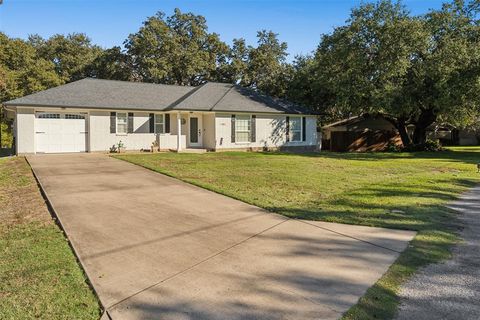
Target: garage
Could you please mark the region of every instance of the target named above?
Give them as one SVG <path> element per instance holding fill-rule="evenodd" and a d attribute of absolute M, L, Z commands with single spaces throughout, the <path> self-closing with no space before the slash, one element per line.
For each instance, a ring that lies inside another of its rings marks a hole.
<path fill-rule="evenodd" d="M 37 112 L 35 115 L 35 144 L 37 153 L 57 153 L 80 152 L 86 152 L 87 137 L 88 137 L 86 113 L 73 113 Z"/>

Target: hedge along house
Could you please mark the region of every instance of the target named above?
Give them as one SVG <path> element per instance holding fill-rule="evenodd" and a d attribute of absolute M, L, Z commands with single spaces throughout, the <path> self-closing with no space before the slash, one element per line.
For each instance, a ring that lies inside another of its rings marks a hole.
<path fill-rule="evenodd" d="M 259 150 L 272 149 L 317 150 L 317 118 L 298 106 L 262 95 L 253 90 L 230 84 L 208 82 L 197 87 L 180 86 L 93 79 L 87 78 L 3 103 L 7 116 L 14 119 L 14 130 L 16 154 L 80 152 L 106 152 L 121 141 L 127 150 L 150 149 L 155 141 L 160 150 L 172 150 L 181 151 L 187 148 L 197 148 L 211 150 Z"/>

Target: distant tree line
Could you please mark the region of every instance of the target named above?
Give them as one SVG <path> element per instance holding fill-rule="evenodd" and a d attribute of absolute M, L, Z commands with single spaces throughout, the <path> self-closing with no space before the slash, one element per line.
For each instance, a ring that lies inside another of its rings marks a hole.
<path fill-rule="evenodd" d="M 404 145 L 421 145 L 426 140 L 426 128 L 435 122 L 447 122 L 457 126 L 476 126 L 480 112 L 480 27 L 479 20 L 480 0 L 454 0 L 423 15 L 412 16 L 400 1 L 381 0 L 375 3 L 366 3 L 354 8 L 345 24 L 322 36 L 317 50 L 310 55 L 296 57 L 292 63 L 287 62 L 287 44 L 280 41 L 276 33 L 264 30 L 258 32 L 256 46 L 247 45 L 244 39 L 234 39 L 231 46 L 220 40 L 219 34 L 208 32 L 207 22 L 203 16 L 182 12 L 177 8 L 170 17 L 161 12 L 146 19 L 138 31 L 129 35 L 122 46 L 105 49 L 93 44 L 85 34 L 55 35 L 46 39 L 34 34 L 26 40 L 11 38 L 0 32 L 0 102 L 87 77 L 195 86 L 210 81 L 236 83 L 278 98 L 285 98 L 303 105 L 320 114 L 323 123 L 362 113 L 383 113 L 399 131 Z M 406 129 L 409 124 L 415 127 L 413 137 L 408 135 Z"/>

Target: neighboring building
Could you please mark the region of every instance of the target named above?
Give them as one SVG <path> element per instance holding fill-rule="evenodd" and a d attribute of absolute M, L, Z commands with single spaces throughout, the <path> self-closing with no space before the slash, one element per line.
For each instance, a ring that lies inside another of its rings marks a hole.
<path fill-rule="evenodd" d="M 383 151 L 390 145 L 403 146 L 401 139 L 395 126 L 380 114 L 374 115 L 366 114 L 345 119 L 322 127 L 322 149 L 334 151 Z M 438 140 L 443 146 L 460 145 L 476 145 L 480 144 L 480 133 L 473 130 L 458 129 L 448 124 L 434 124 L 427 128 L 427 138 L 434 140 Z M 413 126 L 407 126 L 407 132 L 412 137 L 414 128 Z"/>
<path fill-rule="evenodd" d="M 473 145 L 480 145 L 480 130 L 466 129 L 462 129 L 464 130 L 458 130 L 457 137 L 458 141 L 458 145 L 464 146 Z"/>
<path fill-rule="evenodd" d="M 94 79 L 88 78 L 3 103 L 8 116 L 14 119 L 15 146 L 17 154 L 106 151 L 121 141 L 127 150 L 150 149 L 155 141 L 161 150 L 181 150 L 187 148 L 200 148 L 210 150 L 261 150 L 272 149 L 315 150 L 317 146 L 317 117 L 296 105 L 262 95 L 253 90 L 230 84 L 209 82 L 197 87 L 165 85 Z"/>
<path fill-rule="evenodd" d="M 381 115 L 371 115 L 366 114 L 345 119 L 322 127 L 322 149 L 334 151 L 383 151 L 390 145 L 402 145 L 401 139 L 395 127 Z"/>

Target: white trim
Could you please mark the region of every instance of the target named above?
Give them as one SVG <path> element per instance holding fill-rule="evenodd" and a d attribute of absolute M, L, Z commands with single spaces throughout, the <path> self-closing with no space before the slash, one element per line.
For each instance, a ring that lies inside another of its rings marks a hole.
<path fill-rule="evenodd" d="M 199 147 L 203 146 L 203 117 L 201 113 L 195 112 L 190 112 L 188 115 L 188 124 L 187 129 L 188 133 L 188 137 L 187 142 L 188 140 L 188 145 L 194 147 Z M 191 139 L 191 118 L 195 118 L 197 119 L 197 142 L 192 142 Z M 199 136 L 198 132 L 201 132 Z"/>
<path fill-rule="evenodd" d="M 165 113 L 154 113 L 154 133 L 157 134 L 165 134 L 166 120 Z M 162 124 L 163 128 L 162 132 L 157 132 L 157 124 L 161 124 Z M 161 123 L 159 122 L 157 123 L 157 116 L 162 116 L 162 121 Z"/>
<path fill-rule="evenodd" d="M 302 142 L 303 132 L 304 128 L 303 127 L 303 121 L 302 116 L 290 116 L 289 121 L 289 142 L 295 143 Z M 293 134 L 294 130 L 292 130 L 292 124 L 291 126 L 292 121 L 295 117 L 296 118 L 300 120 L 300 130 L 295 130 L 295 132 L 300 132 L 300 135 L 299 140 L 293 140 Z"/>
<path fill-rule="evenodd" d="M 252 114 L 235 114 L 235 133 L 234 131 L 235 137 L 235 144 L 240 144 L 240 145 L 244 144 L 248 144 L 252 142 L 251 140 L 252 122 Z M 237 124 L 238 116 L 243 117 L 249 116 L 249 126 L 248 124 L 249 130 L 247 131 L 238 131 L 241 132 L 248 132 L 248 140 L 246 141 L 238 141 L 237 136 L 237 128 L 238 128 Z"/>
<path fill-rule="evenodd" d="M 121 136 L 126 136 L 128 133 L 128 112 L 116 112 L 115 117 L 116 115 L 116 135 Z M 125 132 L 119 132 L 118 128 L 118 124 L 119 114 L 125 114 L 125 118 L 126 122 L 125 123 L 126 127 L 125 128 Z"/>

